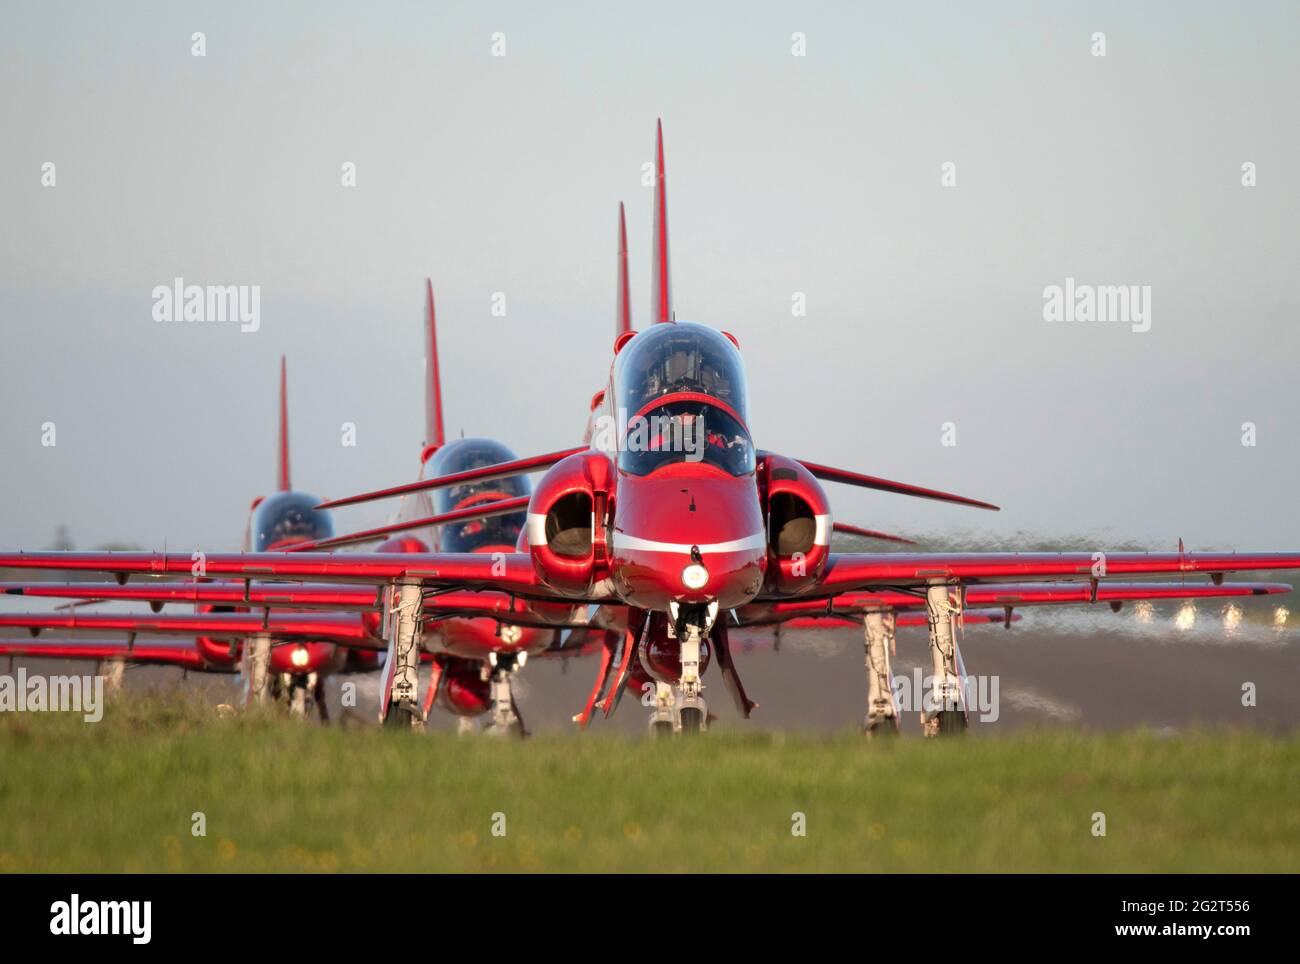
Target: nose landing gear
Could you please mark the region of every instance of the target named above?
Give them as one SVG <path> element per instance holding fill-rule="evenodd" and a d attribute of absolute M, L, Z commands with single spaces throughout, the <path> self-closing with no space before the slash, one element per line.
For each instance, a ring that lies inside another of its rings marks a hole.
<path fill-rule="evenodd" d="M 483 671 L 489 675 L 491 708 L 489 721 L 483 732 L 489 735 L 522 737 L 528 735 L 512 691 L 511 678 L 523 664 L 513 655 L 499 655 L 490 667 Z"/>
<path fill-rule="evenodd" d="M 701 677 L 701 652 L 703 644 L 717 617 L 719 605 L 715 602 L 708 605 L 685 608 L 671 603 L 666 635 L 677 640 L 680 670 L 675 681 L 656 673 L 645 653 L 646 641 L 642 642 L 638 655 L 643 668 L 656 682 L 655 701 L 649 721 L 650 731 L 657 734 L 705 732 L 708 728 L 709 716 L 707 703 L 702 694 L 704 687 Z"/>
<path fill-rule="evenodd" d="M 694 733 L 707 731 L 708 726 L 708 708 L 702 694 L 704 688 L 700 675 L 700 651 L 702 640 L 708 628 L 693 620 L 688 620 L 685 625 L 685 634 L 679 637 L 681 656 L 681 676 L 675 700 L 675 732 Z M 712 609 L 716 615 L 716 603 Z"/>

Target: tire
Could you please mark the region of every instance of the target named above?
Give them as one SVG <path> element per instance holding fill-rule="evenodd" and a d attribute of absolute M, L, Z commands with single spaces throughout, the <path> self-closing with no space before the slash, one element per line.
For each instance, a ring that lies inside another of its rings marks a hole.
<path fill-rule="evenodd" d="M 684 707 L 680 712 L 681 729 L 683 733 L 698 733 L 703 730 L 704 716 L 704 711 L 698 708 L 692 707 Z"/>
<path fill-rule="evenodd" d="M 400 730 L 404 729 L 409 731 L 416 717 L 412 710 L 405 705 L 393 703 L 389 707 L 383 725 L 384 729 Z"/>
<path fill-rule="evenodd" d="M 965 734 L 967 727 L 967 722 L 964 713 L 958 710 L 945 710 L 938 713 L 939 731 L 940 735 L 956 735 Z"/>
<path fill-rule="evenodd" d="M 673 734 L 673 724 L 669 720 L 653 722 L 650 726 L 651 735 L 656 738 L 670 738 Z"/>

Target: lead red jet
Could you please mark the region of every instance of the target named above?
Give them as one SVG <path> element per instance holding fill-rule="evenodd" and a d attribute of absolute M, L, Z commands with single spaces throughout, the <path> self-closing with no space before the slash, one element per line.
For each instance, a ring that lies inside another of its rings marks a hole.
<path fill-rule="evenodd" d="M 1300 568 L 1300 553 L 1130 552 L 989 553 L 831 552 L 832 515 L 823 480 L 994 511 L 991 503 L 758 449 L 749 428 L 748 388 L 737 338 L 707 326 L 677 320 L 672 309 L 662 131 L 656 149 L 652 322 L 648 329 L 619 334 L 606 387 L 596 397 L 589 445 L 450 473 L 323 504 L 318 509 L 545 471 L 529 497 L 522 543 L 516 551 L 327 553 L 261 551 L 205 556 L 209 576 L 234 579 L 349 582 L 383 589 L 387 615 L 383 632 L 391 650 L 388 722 L 417 722 L 424 718 L 415 671 L 426 596 L 454 592 L 503 594 L 524 608 L 582 604 L 622 615 L 626 623 L 617 653 L 605 653 L 592 696 L 603 692 L 607 709 L 626 685 L 633 660 L 662 686 L 674 730 L 702 731 L 708 720 L 701 674 L 710 642 L 727 680 L 734 677 L 726 630 L 754 607 L 842 599 L 858 594 L 899 592 L 925 606 L 933 674 L 932 700 L 922 717 L 926 734 L 957 731 L 967 724 L 961 701 L 963 669 L 954 629 L 970 592 L 1033 580 L 1063 581 L 1078 599 L 1096 600 L 1114 577 L 1172 574 L 1209 576 L 1210 582 L 1186 587 L 1187 596 L 1213 592 L 1226 573 Z M 0 567 L 110 572 L 119 576 L 186 574 L 191 558 L 158 552 L 32 553 L 0 553 Z M 868 631 L 869 655 L 885 644 Z"/>

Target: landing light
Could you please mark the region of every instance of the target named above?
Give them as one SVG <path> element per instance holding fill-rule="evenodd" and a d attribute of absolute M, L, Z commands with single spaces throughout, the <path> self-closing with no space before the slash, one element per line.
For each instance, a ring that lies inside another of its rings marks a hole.
<path fill-rule="evenodd" d="M 309 661 L 309 655 L 306 649 L 300 646 L 294 649 L 291 655 L 291 661 L 294 666 L 299 667 L 305 667 Z"/>
<path fill-rule="evenodd" d="M 684 568 L 681 575 L 682 583 L 687 589 L 694 590 L 702 589 L 707 584 L 709 576 L 707 569 L 698 563 L 692 563 Z"/>
<path fill-rule="evenodd" d="M 514 645 L 518 643 L 522 636 L 522 631 L 519 626 L 511 624 L 503 624 L 501 627 L 501 637 L 504 642 L 510 645 Z"/>

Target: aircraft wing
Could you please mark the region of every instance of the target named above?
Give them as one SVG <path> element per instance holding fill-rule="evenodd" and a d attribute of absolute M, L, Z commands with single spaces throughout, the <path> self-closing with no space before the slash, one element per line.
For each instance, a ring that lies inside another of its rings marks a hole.
<path fill-rule="evenodd" d="M 523 600 L 501 592 L 452 591 L 436 594 L 425 600 L 424 617 L 426 624 L 436 619 L 455 618 L 486 618 L 516 625 L 542 629 L 570 629 L 585 628 L 589 623 L 581 607 L 577 607 L 580 618 L 573 618 L 574 607 L 570 605 L 540 616 Z"/>
<path fill-rule="evenodd" d="M 1176 599 L 1236 598 L 1287 593 L 1293 588 L 1288 584 L 1242 582 L 1217 584 L 1200 582 L 1195 584 L 1146 582 L 1122 583 L 1099 583 L 1095 590 L 1090 583 L 974 584 L 965 588 L 966 616 L 974 611 L 971 607 L 998 605 L 1004 613 L 1022 606 L 1106 603 L 1116 610 L 1126 601 Z M 768 603 L 758 603 L 737 610 L 738 623 L 743 626 L 772 625 L 809 625 L 819 621 L 824 625 L 860 625 L 860 614 L 871 611 L 893 611 L 900 614 L 925 609 L 925 600 L 919 591 L 893 590 L 844 593 L 826 598 L 805 598 Z"/>
<path fill-rule="evenodd" d="M 204 668 L 203 660 L 198 651 L 191 646 L 172 644 L 139 644 L 129 647 L 125 641 L 107 642 L 96 641 L 76 642 L 55 641 L 40 643 L 19 642 L 0 640 L 0 656 L 97 661 L 120 659 L 136 664 L 179 666 L 186 668 Z"/>
<path fill-rule="evenodd" d="M 138 614 L 73 613 L 0 613 L 0 628 L 25 629 L 34 635 L 46 630 L 110 632 L 114 631 L 145 635 L 206 636 L 237 639 L 264 632 L 277 639 L 334 642 L 355 647 L 377 649 L 386 648 L 386 644 L 369 633 L 357 614 L 262 613 Z"/>
<path fill-rule="evenodd" d="M 999 507 L 990 503 L 955 494 L 873 476 L 799 459 L 800 463 L 813 475 L 819 479 L 892 493 L 958 504 L 995 511 L 999 511 Z"/>
<path fill-rule="evenodd" d="M 323 502 L 315 508 L 330 509 L 385 498 L 403 495 L 413 492 L 464 484 L 472 482 L 484 482 L 533 472 L 548 468 L 570 456 L 588 450 L 588 446 L 579 446 L 559 451 L 480 467 L 449 475 L 420 480 L 366 493 Z"/>
<path fill-rule="evenodd" d="M 861 620 L 839 615 L 834 615 L 818 617 L 805 615 L 801 615 L 792 619 L 783 621 L 781 625 L 786 628 L 797 629 L 823 629 L 840 627 L 861 629 Z M 1006 619 L 1004 612 L 996 609 L 967 609 L 962 616 L 966 625 L 997 623 L 1004 623 Z M 924 627 L 929 623 L 926 613 L 910 612 L 899 612 L 894 623 L 898 627 Z M 1012 621 L 1019 621 L 1022 617 L 1013 614 Z"/>
<path fill-rule="evenodd" d="M 319 608 L 333 610 L 374 610 L 382 604 L 381 592 L 375 588 L 353 585 L 298 585 L 268 582 L 225 581 L 221 582 L 157 582 L 128 585 L 110 583 L 70 582 L 0 583 L 0 593 L 16 596 L 104 601 L 143 601 L 159 606 L 169 603 L 226 604 L 261 607 Z"/>
<path fill-rule="evenodd" d="M 400 532 L 451 524 L 526 511 L 530 500 L 529 495 L 513 498 L 492 500 L 450 512 L 391 524 L 366 530 L 288 547 L 286 551 L 297 552 L 337 548 L 366 542 L 377 541 Z"/>
<path fill-rule="evenodd" d="M 1007 606 L 1065 604 L 1098 602 L 1115 603 L 1144 600 L 1227 598 L 1270 595 L 1291 592 L 1292 586 L 1282 583 L 1249 583 L 1245 582 L 1210 584 L 1159 583 L 1155 582 L 1113 583 L 1100 582 L 1094 592 L 1089 583 L 998 584 L 974 585 L 965 590 L 966 605 L 984 605 L 993 604 Z"/>
<path fill-rule="evenodd" d="M 546 599 L 557 597 L 539 581 L 528 553 L 375 553 L 275 552 L 214 554 L 141 552 L 22 552 L 0 554 L 0 569 L 32 569 L 62 571 L 87 571 L 112 573 L 122 582 L 131 575 L 194 575 L 197 568 L 205 578 L 319 580 L 380 585 L 402 578 L 416 579 L 430 587 L 497 590 Z"/>
<path fill-rule="evenodd" d="M 908 553 L 874 554 L 862 553 L 830 554 L 821 580 L 803 595 L 824 596 L 883 587 L 920 587 L 934 581 L 973 583 L 993 583 L 1032 579 L 1104 579 L 1119 576 L 1136 576 L 1197 573 L 1208 574 L 1217 581 L 1226 572 L 1300 570 L 1300 553 L 1177 552 L 1173 553 L 1112 552 L 1074 553 Z"/>
<path fill-rule="evenodd" d="M 915 545 L 914 540 L 898 535 L 839 522 L 833 522 L 832 527 L 834 532 L 878 540 L 895 542 L 904 544 Z"/>

